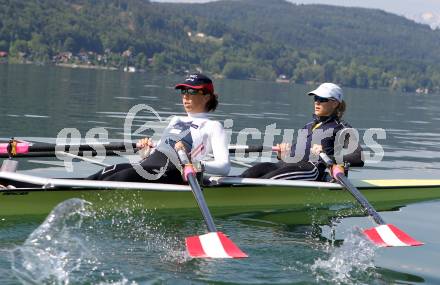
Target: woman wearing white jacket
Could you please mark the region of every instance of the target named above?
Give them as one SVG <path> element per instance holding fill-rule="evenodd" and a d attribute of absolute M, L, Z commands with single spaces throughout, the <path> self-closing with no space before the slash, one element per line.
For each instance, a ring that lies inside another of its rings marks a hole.
<path fill-rule="evenodd" d="M 218 104 L 217 96 L 214 92 L 213 82 L 207 76 L 200 74 L 192 74 L 182 83 L 175 86 L 181 93 L 183 106 L 188 116 L 177 116 L 173 117 L 163 134 L 159 142 L 155 143 L 149 138 L 141 140 L 138 144 L 145 150 L 152 150 L 148 156 L 136 164 L 125 163 L 107 167 L 86 179 L 137 182 L 150 182 L 180 184 L 184 183 L 181 172 L 181 168 L 178 164 L 175 149 L 184 147 L 188 154 L 193 164 L 198 166 L 208 173 L 216 175 L 227 175 L 230 169 L 229 152 L 225 133 L 221 122 L 208 119 L 208 112 L 214 111 Z M 208 160 L 210 154 L 214 155 L 212 159 Z"/>

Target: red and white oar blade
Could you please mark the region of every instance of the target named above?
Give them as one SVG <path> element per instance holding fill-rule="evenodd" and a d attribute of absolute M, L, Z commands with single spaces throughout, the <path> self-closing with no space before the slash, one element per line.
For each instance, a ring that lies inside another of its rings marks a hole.
<path fill-rule="evenodd" d="M 381 225 L 373 228 L 367 229 L 363 231 L 366 236 L 375 244 L 380 247 L 386 247 L 407 246 L 419 246 L 425 244 L 421 242 L 414 239 L 404 232 L 395 226 L 391 224 L 387 224 L 385 225 Z"/>
<path fill-rule="evenodd" d="M 186 242 L 187 250 L 190 256 L 194 258 L 244 258 L 248 257 L 245 253 L 238 248 L 228 237 L 221 232 L 210 232 L 210 233 L 198 236 L 192 236 L 186 238 Z"/>

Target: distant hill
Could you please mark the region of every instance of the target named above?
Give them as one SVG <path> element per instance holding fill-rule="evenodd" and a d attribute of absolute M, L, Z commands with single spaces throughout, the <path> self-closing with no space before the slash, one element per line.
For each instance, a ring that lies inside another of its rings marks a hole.
<path fill-rule="evenodd" d="M 10 62 L 22 61 L 91 64 L 120 68 L 128 65 L 163 72 L 183 73 L 189 70 L 201 69 L 205 72 L 230 78 L 251 78 L 271 80 L 281 76 L 296 82 L 311 82 L 334 81 L 346 86 L 369 88 L 387 87 L 407 91 L 440 91 L 440 31 L 379 10 L 318 5 L 297 5 L 281 0 L 248 0 L 222 1 L 200 4 L 151 3 L 144 0 L 8 0 L 0 0 L 0 26 L 0 51 L 8 51 Z"/>
<path fill-rule="evenodd" d="M 243 0 L 239 1 L 221 1 L 198 5 L 178 5 L 183 14 L 191 14 L 226 23 L 230 26 L 261 36 L 274 42 L 285 44 L 301 50 L 312 50 L 318 52 L 328 58 L 342 58 L 348 56 L 362 57 L 377 56 L 383 56 L 388 58 L 414 60 L 426 62 L 431 61 L 440 62 L 440 31 L 433 31 L 428 26 L 415 23 L 405 18 L 379 10 L 360 8 L 351 8 L 322 5 L 297 5 L 281 0 Z"/>

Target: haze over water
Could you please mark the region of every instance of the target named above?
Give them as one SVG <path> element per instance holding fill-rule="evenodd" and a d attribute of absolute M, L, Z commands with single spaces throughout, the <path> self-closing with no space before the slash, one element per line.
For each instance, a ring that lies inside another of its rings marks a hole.
<path fill-rule="evenodd" d="M 40 283 L 73 284 L 229 283 L 293 283 L 362 284 L 415 283 L 436 284 L 440 283 L 440 275 L 437 271 L 440 248 L 438 240 L 440 203 L 435 201 L 411 205 L 398 211 L 381 213 L 387 221 L 396 224 L 426 243 L 424 247 L 399 249 L 376 249 L 366 244 L 354 229 L 354 225 L 368 227 L 373 224 L 366 218 L 346 218 L 337 227 L 336 239 L 346 239 L 342 246 L 339 241 L 334 245 L 323 240 L 328 234 L 328 228 L 323 228 L 323 237 L 312 236 L 314 229 L 309 225 L 299 226 L 271 223 L 261 218 L 258 213 L 226 217 L 216 217 L 216 223 L 250 254 L 250 259 L 235 261 L 190 260 L 185 254 L 183 240 L 186 235 L 204 231 L 202 219 L 198 217 L 150 212 L 136 213 L 130 211 L 130 204 L 137 201 L 126 201 L 115 197 L 111 202 L 122 210 L 117 215 L 89 207 L 86 202 L 79 200 L 69 201 L 58 207 L 55 221 L 43 222 L 45 217 L 21 217 L 0 220 L 0 284 Z M 0 138 L 35 138 L 48 141 L 64 128 L 77 128 L 84 137 L 88 130 L 98 127 L 106 128 L 111 139 L 120 140 L 124 137 L 124 120 L 129 109 L 137 104 L 149 104 L 164 118 L 176 113 L 183 114 L 180 98 L 173 89 L 174 84 L 182 80 L 182 76 L 166 76 L 154 74 L 130 74 L 118 72 L 15 65 L 0 65 Z M 384 161 L 351 171 L 350 178 L 438 178 L 440 172 L 438 100 L 439 95 L 424 95 L 392 93 L 386 90 L 357 90 L 344 88 L 348 109 L 345 119 L 360 131 L 361 138 L 367 128 L 384 128 L 387 139 L 377 140 L 385 151 Z M 265 127 L 275 123 L 278 129 L 292 129 L 296 131 L 311 119 L 312 99 L 305 94 L 316 86 L 310 86 L 249 81 L 215 80 L 216 92 L 220 94 L 220 106 L 212 117 L 221 121 L 233 119 L 231 143 L 236 143 L 238 133 L 245 128 L 254 128 L 253 133 L 261 133 L 261 139 L 248 139 L 249 144 L 262 144 Z M 135 119 L 136 128 L 146 121 L 150 121 L 159 135 L 161 126 L 152 115 Z M 44 168 L 43 164 L 21 160 L 21 169 Z M 96 170 L 98 166 L 89 166 L 85 169 L 75 168 L 75 175 L 81 176 Z M 37 258 L 40 250 L 50 250 L 51 258 L 43 260 Z M 52 168 L 48 168 L 46 174 L 60 174 Z M 282 134 L 274 139 L 280 143 Z"/>

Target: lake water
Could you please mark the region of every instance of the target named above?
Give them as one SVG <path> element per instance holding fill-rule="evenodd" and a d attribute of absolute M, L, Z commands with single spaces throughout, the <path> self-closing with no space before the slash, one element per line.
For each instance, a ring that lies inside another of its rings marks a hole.
<path fill-rule="evenodd" d="M 323 227 L 321 236 L 316 236 L 312 225 L 294 226 L 267 222 L 256 214 L 224 217 L 216 217 L 216 221 L 251 257 L 244 260 L 192 260 L 187 257 L 182 242 L 185 236 L 195 231 L 202 232 L 204 227 L 202 219 L 153 212 L 137 213 L 131 212 L 129 207 L 117 214 L 90 207 L 80 200 L 74 200 L 58 206 L 56 220 L 43 222 L 44 217 L 31 217 L 12 219 L 0 219 L 0 284 L 213 284 L 255 283 L 264 284 L 440 284 L 440 239 L 440 202 L 433 201 L 409 205 L 397 211 L 381 213 L 388 222 L 396 224 L 425 242 L 425 246 L 414 248 L 377 249 L 366 243 L 355 230 L 355 226 L 368 227 L 372 225 L 368 218 L 346 218 L 335 225 L 337 242 L 331 244 L 324 239 L 330 236 L 328 227 Z M 132 74 L 118 72 L 18 65 L 0 65 L 0 139 L 7 139 L 11 136 L 52 142 L 62 128 L 77 128 L 83 137 L 91 128 L 104 127 L 107 131 L 110 139 L 120 140 L 147 121 L 152 129 L 149 134 L 159 134 L 162 126 L 151 113 L 137 117 L 131 130 L 123 129 L 127 111 L 137 104 L 148 104 L 163 118 L 182 111 L 180 98 L 172 88 L 182 77 L 140 73 Z M 353 169 L 349 176 L 355 178 L 438 178 L 440 170 L 439 96 L 396 93 L 372 90 L 359 90 L 344 88 L 348 109 L 345 119 L 359 130 L 362 138 L 369 128 L 380 128 L 386 131 L 386 139 L 376 139 L 385 151 L 381 163 L 369 163 L 362 169 Z M 220 94 L 220 106 L 212 116 L 219 121 L 233 119 L 231 143 L 236 143 L 238 135 L 246 128 L 256 136 L 247 141 L 251 144 L 263 144 L 265 127 L 275 123 L 279 130 L 292 129 L 297 130 L 310 120 L 313 106 L 311 98 L 305 95 L 313 86 L 247 81 L 215 80 L 216 91 Z M 45 168 L 47 176 L 61 174 L 53 159 L 20 159 L 20 169 Z M 97 166 L 78 164 L 69 175 L 83 176 L 97 170 Z M 275 137 L 275 142 L 281 142 L 284 132 Z M 51 253 L 43 258 L 42 252 Z M 110 163 L 118 158 L 109 158 Z"/>

